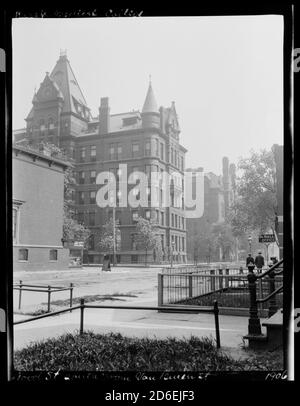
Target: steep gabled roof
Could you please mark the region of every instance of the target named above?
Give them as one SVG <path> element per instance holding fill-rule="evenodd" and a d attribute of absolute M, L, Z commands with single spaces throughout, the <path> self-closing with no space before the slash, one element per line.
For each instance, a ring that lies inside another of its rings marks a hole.
<path fill-rule="evenodd" d="M 77 81 L 68 59 L 67 59 L 66 55 L 61 55 L 49 77 L 55 82 L 62 93 L 64 98 L 63 113 L 68 113 L 72 112 L 78 114 L 77 106 L 84 107 L 88 109 L 86 101 L 84 96 Z"/>

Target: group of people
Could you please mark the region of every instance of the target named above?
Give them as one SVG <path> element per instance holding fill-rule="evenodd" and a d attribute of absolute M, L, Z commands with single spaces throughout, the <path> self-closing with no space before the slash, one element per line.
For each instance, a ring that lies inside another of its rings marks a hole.
<path fill-rule="evenodd" d="M 261 273 L 263 268 L 265 264 L 265 260 L 260 250 L 254 260 L 251 253 L 248 254 L 248 256 L 246 260 L 246 266 L 252 264 L 256 266 L 258 273 Z M 270 263 L 267 265 L 272 265 L 276 263 L 278 261 L 276 257 L 272 257 L 271 259 L 270 257 Z"/>

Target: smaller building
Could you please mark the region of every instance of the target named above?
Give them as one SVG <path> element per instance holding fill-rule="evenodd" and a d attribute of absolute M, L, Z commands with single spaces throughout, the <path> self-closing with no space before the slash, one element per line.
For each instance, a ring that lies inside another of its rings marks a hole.
<path fill-rule="evenodd" d="M 67 269 L 69 261 L 69 250 L 63 247 L 63 214 L 64 192 L 64 171 L 71 165 L 67 162 L 40 151 L 26 147 L 14 145 L 13 150 L 13 257 L 14 271 L 55 270 Z"/>

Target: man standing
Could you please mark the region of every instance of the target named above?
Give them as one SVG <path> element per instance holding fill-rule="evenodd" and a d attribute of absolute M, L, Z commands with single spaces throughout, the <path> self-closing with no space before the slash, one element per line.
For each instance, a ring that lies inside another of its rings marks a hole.
<path fill-rule="evenodd" d="M 254 259 L 251 254 L 252 253 L 249 253 L 247 258 L 246 259 L 246 268 L 250 263 L 254 264 Z"/>
<path fill-rule="evenodd" d="M 261 252 L 259 250 L 258 254 L 255 259 L 255 264 L 257 268 L 259 274 L 260 273 L 262 272 L 262 269 L 264 265 L 264 257 L 263 257 Z"/>

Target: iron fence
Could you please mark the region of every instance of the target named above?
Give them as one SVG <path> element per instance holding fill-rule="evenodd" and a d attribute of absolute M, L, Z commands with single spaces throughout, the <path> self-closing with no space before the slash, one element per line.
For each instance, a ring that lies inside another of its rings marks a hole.
<path fill-rule="evenodd" d="M 36 292 L 40 292 L 47 293 L 47 311 L 50 312 L 51 304 L 51 294 L 56 292 L 65 291 L 69 290 L 70 294 L 69 299 L 69 304 L 71 309 L 73 302 L 73 289 L 74 287 L 72 282 L 69 287 L 56 286 L 50 285 L 38 285 L 24 284 L 20 279 L 19 283 L 15 283 L 13 286 L 14 291 L 15 290 L 19 290 L 18 306 L 18 310 L 22 309 L 21 308 L 22 298 L 22 292 L 25 291 Z"/>
<path fill-rule="evenodd" d="M 230 274 L 230 270 L 223 270 L 210 270 L 209 273 L 192 273 L 158 274 L 158 302 L 160 306 L 169 305 L 202 306 L 211 306 L 214 301 L 218 301 L 220 308 L 244 309 L 245 314 L 249 311 L 250 300 L 249 295 L 247 274 Z M 272 282 L 270 278 L 265 278 L 257 281 L 258 293 L 258 299 L 265 297 L 270 293 Z M 263 302 L 258 304 L 258 309 L 262 317 L 266 316 L 268 308 L 268 302 Z M 283 276 L 275 276 L 275 290 L 282 285 Z M 282 307 L 283 297 L 283 293 L 277 295 L 278 306 Z"/>
<path fill-rule="evenodd" d="M 142 306 L 122 306 L 100 305 L 86 305 L 84 299 L 80 299 L 80 305 L 65 309 L 33 317 L 15 322 L 12 324 L 17 325 L 22 324 L 40 319 L 60 314 L 74 310 L 80 309 L 80 326 L 79 331 L 82 335 L 84 331 L 84 309 L 107 309 L 130 310 L 145 310 L 168 311 L 174 311 L 174 308 L 169 307 L 165 306 L 161 307 L 161 306 L 146 307 Z M 212 307 L 201 308 L 199 307 L 192 307 L 192 306 L 188 308 L 183 306 L 176 308 L 176 312 L 189 313 L 214 313 L 215 328 L 216 340 L 216 344 L 217 348 L 221 348 L 220 338 L 219 315 L 219 310 L 217 301 L 215 301 Z"/>

